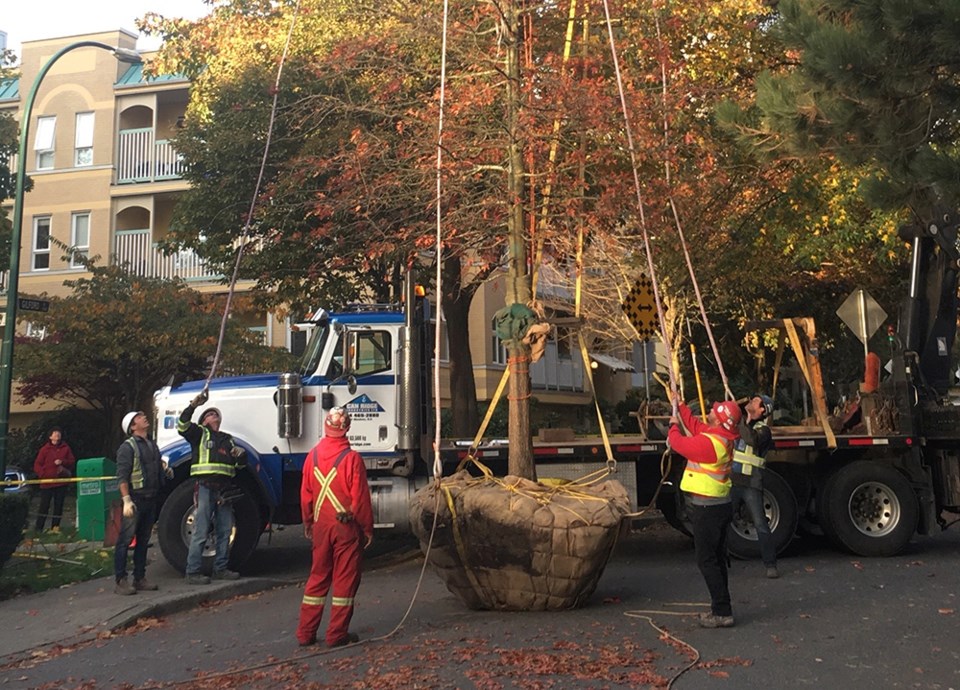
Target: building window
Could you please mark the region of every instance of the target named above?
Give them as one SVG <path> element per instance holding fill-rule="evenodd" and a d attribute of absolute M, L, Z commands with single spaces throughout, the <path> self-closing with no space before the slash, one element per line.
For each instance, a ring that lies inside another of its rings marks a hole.
<path fill-rule="evenodd" d="M 76 114 L 75 151 L 74 163 L 75 167 L 89 166 L 93 164 L 94 113 L 90 112 L 85 112 Z"/>
<path fill-rule="evenodd" d="M 48 215 L 44 217 L 38 217 L 34 219 L 34 225 L 32 259 L 31 269 L 35 271 L 48 270 L 50 266 L 50 251 L 51 219 Z"/>
<path fill-rule="evenodd" d="M 55 131 L 56 117 L 54 116 L 38 117 L 37 128 L 34 147 L 36 154 L 36 166 L 38 170 L 48 169 L 52 169 L 54 165 Z"/>
<path fill-rule="evenodd" d="M 41 327 L 31 322 L 27 322 L 25 332 L 27 338 L 29 338 L 41 341 L 45 339 L 46 335 L 46 327 Z"/>
<path fill-rule="evenodd" d="M 89 252 L 90 230 L 90 213 L 84 213 L 75 213 L 72 215 L 71 246 L 73 251 L 71 253 L 71 268 L 84 268 L 83 261 L 87 259 Z"/>
<path fill-rule="evenodd" d="M 493 354 L 492 359 L 493 363 L 501 365 L 507 365 L 507 352 L 506 348 L 496 331 L 496 319 L 493 319 L 491 323 L 492 332 L 491 336 L 492 352 Z"/>

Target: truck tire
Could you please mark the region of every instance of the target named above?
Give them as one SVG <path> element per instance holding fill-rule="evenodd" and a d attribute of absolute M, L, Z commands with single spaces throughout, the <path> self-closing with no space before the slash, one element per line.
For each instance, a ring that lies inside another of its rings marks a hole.
<path fill-rule="evenodd" d="M 192 536 L 195 515 L 194 496 L 194 481 L 184 481 L 174 489 L 163 504 L 157 524 L 157 536 L 163 556 L 173 568 L 181 572 L 185 572 L 189 544 Z M 229 568 L 237 570 L 246 562 L 255 549 L 259 539 L 261 522 L 258 505 L 245 488 L 240 497 L 233 502 L 234 526 L 231 540 Z M 209 575 L 213 568 L 214 548 L 209 540 L 204 550 L 202 571 Z"/>
<path fill-rule="evenodd" d="M 857 461 L 841 468 L 826 480 L 818 507 L 820 523 L 828 537 L 847 550 L 862 556 L 891 556 L 900 553 L 915 533 L 919 518 L 918 500 L 908 480 L 892 466 L 875 462 Z"/>
<path fill-rule="evenodd" d="M 678 491 L 661 491 L 657 498 L 656 507 L 661 513 L 668 524 L 685 535 L 692 538 L 692 529 L 686 511 L 684 503 L 683 494 Z"/>
<path fill-rule="evenodd" d="M 797 501 L 793 491 L 788 483 L 774 471 L 766 469 L 763 476 L 764 494 L 764 507 L 776 552 L 779 553 L 787 547 L 795 535 L 799 519 L 799 511 Z M 759 541 L 747 506 L 742 502 L 728 531 L 728 551 L 737 558 L 752 559 L 760 557 Z"/>

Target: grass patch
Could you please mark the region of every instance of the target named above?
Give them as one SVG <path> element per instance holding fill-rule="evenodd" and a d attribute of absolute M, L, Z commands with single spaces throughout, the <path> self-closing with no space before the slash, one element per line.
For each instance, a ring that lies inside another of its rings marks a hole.
<path fill-rule="evenodd" d="M 0 601 L 9 599 L 19 595 L 34 593 L 61 587 L 65 585 L 111 574 L 113 566 L 113 549 L 94 542 L 76 542 L 76 530 L 69 529 L 57 534 L 46 532 L 40 535 L 27 537 L 0 572 Z"/>

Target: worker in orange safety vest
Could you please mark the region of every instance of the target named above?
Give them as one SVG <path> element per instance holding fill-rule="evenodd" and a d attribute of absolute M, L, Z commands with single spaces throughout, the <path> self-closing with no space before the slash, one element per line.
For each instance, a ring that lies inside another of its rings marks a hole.
<path fill-rule="evenodd" d="M 301 605 L 300 620 L 296 635 L 301 646 L 315 644 L 327 594 L 331 591 L 330 616 L 326 632 L 327 646 L 336 647 L 358 641 L 358 637 L 348 630 L 354 607 L 354 599 L 360 583 L 362 551 L 373 541 L 373 519 L 370 490 L 362 457 L 352 449 L 346 435 L 352 420 L 345 409 L 337 407 L 329 411 L 324 422 L 324 436 L 308 454 L 302 469 L 301 508 L 305 536 L 312 541 L 312 564 Z"/>
<path fill-rule="evenodd" d="M 668 436 L 668 444 L 673 451 L 687 459 L 680 487 L 685 496 L 687 513 L 691 521 L 698 567 L 707 585 L 711 598 L 711 613 L 700 615 L 699 622 L 703 628 L 733 627 L 734 621 L 728 584 L 727 551 L 726 543 L 728 527 L 732 520 L 732 506 L 730 496 L 731 481 L 730 476 L 734 443 L 739 436 L 738 427 L 742 414 L 736 401 L 724 401 L 713 405 L 705 423 L 696 417 L 684 403 L 678 403 L 679 420 L 672 416 Z M 679 427 L 680 420 L 691 435 L 685 437 Z"/>

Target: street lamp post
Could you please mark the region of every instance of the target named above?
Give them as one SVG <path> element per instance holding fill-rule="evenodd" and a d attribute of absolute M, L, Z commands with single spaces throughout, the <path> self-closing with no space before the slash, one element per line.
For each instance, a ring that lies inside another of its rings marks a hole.
<path fill-rule="evenodd" d="M 0 477 L 4 477 L 7 464 L 7 444 L 13 380 L 12 370 L 20 259 L 24 196 L 26 179 L 27 147 L 32 109 L 40 84 L 55 62 L 66 53 L 79 48 L 94 47 L 110 51 L 119 61 L 134 64 L 142 62 L 138 53 L 133 50 L 111 46 L 97 41 L 79 41 L 68 45 L 56 52 L 42 67 L 36 77 L 28 94 L 20 125 L 20 129 L 10 252 L 10 258 L 2 349 L 0 353 Z M 0 483 L 0 492 L 4 486 Z"/>

